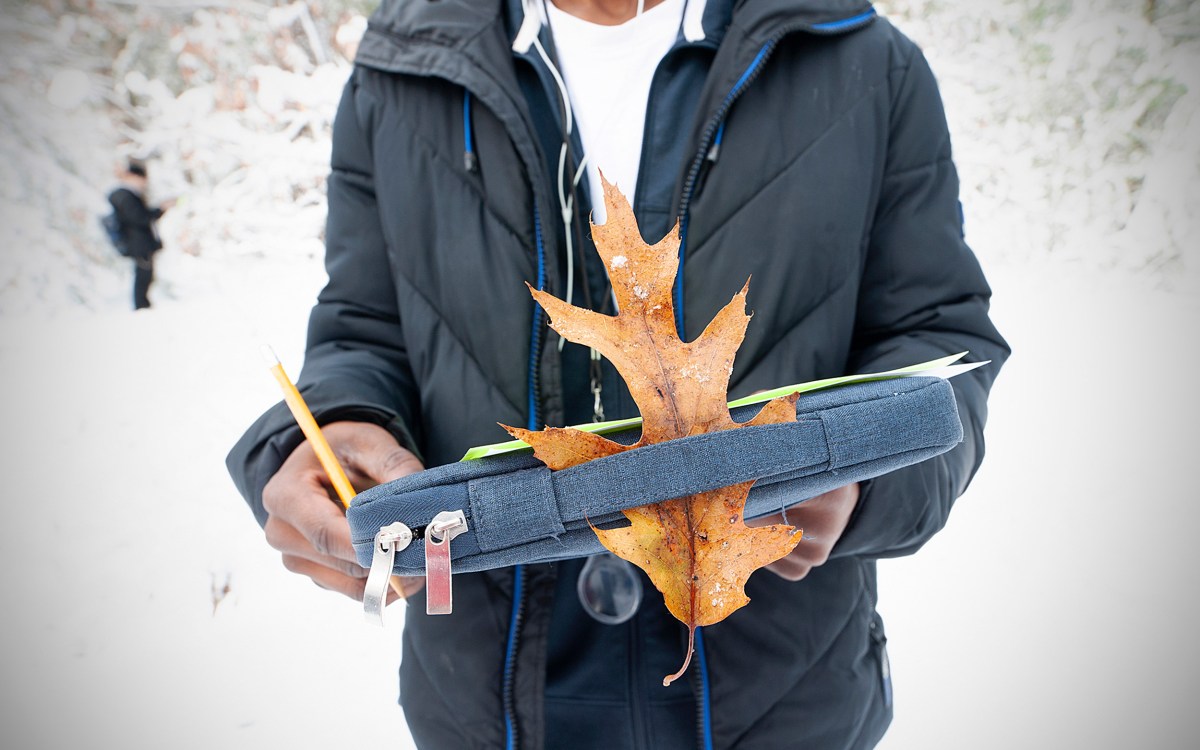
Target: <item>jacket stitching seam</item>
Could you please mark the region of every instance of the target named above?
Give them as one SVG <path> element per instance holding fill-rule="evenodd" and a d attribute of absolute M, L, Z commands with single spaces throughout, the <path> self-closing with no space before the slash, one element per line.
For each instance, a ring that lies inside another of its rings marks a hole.
<path fill-rule="evenodd" d="M 514 226 L 496 211 L 478 185 L 472 180 L 465 178 L 453 161 L 443 155 L 433 142 L 424 137 L 414 122 L 400 113 L 398 120 L 404 124 L 409 125 L 409 135 L 413 142 L 426 151 L 429 157 L 445 167 L 459 182 L 467 187 L 478 199 L 484 210 L 516 240 L 524 244 L 529 242 Z"/>
<path fill-rule="evenodd" d="M 414 297 L 421 300 L 429 309 L 436 313 L 436 319 L 462 351 L 467 359 L 486 383 L 503 399 L 504 403 L 520 414 L 520 410 L 488 375 L 475 357 L 472 351 L 450 325 L 440 309 L 432 303 L 411 280 L 401 272 L 398 272 L 398 276 L 405 281 Z"/>
<path fill-rule="evenodd" d="M 839 125 L 843 122 L 850 112 L 879 92 L 879 86 L 873 86 L 850 105 L 803 149 L 781 166 L 779 170 L 762 183 L 752 194 L 720 218 L 713 221 L 713 226 L 722 226 L 729 222 L 732 218 L 761 196 L 765 191 L 776 183 L 800 161 L 810 155 L 822 140 L 826 138 Z M 703 240 L 688 251 L 699 249 L 703 245 Z"/>
<path fill-rule="evenodd" d="M 892 180 L 904 177 L 914 173 L 931 169 L 941 165 L 954 162 L 951 156 L 940 156 L 933 160 L 919 165 L 902 169 L 892 172 L 885 173 L 884 180 Z"/>

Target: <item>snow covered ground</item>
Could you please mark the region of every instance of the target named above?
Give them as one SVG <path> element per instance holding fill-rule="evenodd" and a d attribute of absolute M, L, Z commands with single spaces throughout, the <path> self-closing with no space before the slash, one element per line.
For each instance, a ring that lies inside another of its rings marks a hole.
<path fill-rule="evenodd" d="M 253 417 L 279 397 L 256 352 L 261 342 L 273 345 L 293 375 L 300 367 L 306 312 L 322 282 L 314 219 L 329 113 L 344 66 L 335 60 L 301 70 L 254 69 L 266 116 L 234 115 L 195 92 L 174 98 L 144 82 L 162 128 L 139 137 L 155 141 L 168 181 L 188 170 L 203 177 L 169 223 L 151 312 L 127 312 L 128 268 L 89 244 L 101 241 L 90 212 L 99 189 L 76 178 L 109 158 L 96 152 L 113 127 L 86 128 L 86 107 L 22 142 L 0 139 L 0 185 L 7 236 L 0 257 L 0 408 L 10 432 L 0 456 L 11 520 L 0 528 L 0 586 L 8 612 L 0 641 L 0 746 L 19 748 L 303 748 L 335 743 L 411 747 L 395 698 L 400 618 L 384 631 L 364 626 L 358 606 L 285 572 L 223 471 L 223 455 Z M 1114 3 L 1042 3 L 1048 20 L 1030 21 L 1030 2 L 991 3 L 986 14 L 957 3 L 889 2 L 924 47 L 943 84 L 963 180 L 968 234 L 993 282 L 995 318 L 1016 351 L 993 391 L 988 461 L 942 533 L 915 557 L 881 563 L 881 596 L 896 687 L 896 717 L 884 750 L 1039 748 L 1183 748 L 1200 741 L 1200 640 L 1195 637 L 1199 515 L 1189 474 L 1196 452 L 1199 285 L 1196 114 L 1200 109 L 1194 41 L 1182 45 Z M 6 116 L 23 103 L 18 90 L 5 86 Z M 191 145 L 178 153 L 167 147 L 182 132 Z M 61 141 L 57 161 L 38 149 Z"/>
<path fill-rule="evenodd" d="M 407 734 L 395 702 L 400 630 L 367 627 L 357 606 L 284 571 L 223 471 L 223 454 L 255 415 L 279 397 L 257 354 L 259 342 L 271 342 L 294 373 L 299 368 L 305 312 L 319 283 L 317 273 L 259 265 L 228 269 L 238 286 L 176 302 L 160 295 L 152 313 L 133 315 L 123 304 L 103 311 L 68 311 L 53 319 L 0 319 L 0 368 L 6 375 L 0 407 L 11 430 L 2 461 L 15 513 L 0 533 L 0 580 L 9 612 L 0 651 L 4 671 L 0 746 L 15 748 L 254 748 L 335 746 L 353 739 L 397 739 L 386 746 L 405 747 Z M 177 255 L 162 271 L 184 275 L 189 258 Z M 255 299 L 254 284 L 276 289 L 268 304 Z"/>

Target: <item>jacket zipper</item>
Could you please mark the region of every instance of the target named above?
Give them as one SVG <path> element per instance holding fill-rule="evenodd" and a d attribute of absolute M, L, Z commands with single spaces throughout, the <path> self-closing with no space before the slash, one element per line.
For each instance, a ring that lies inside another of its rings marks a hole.
<path fill-rule="evenodd" d="M 708 155 L 713 137 L 734 102 L 758 76 L 777 43 L 789 30 L 785 30 L 768 41 L 760 50 L 750 65 L 738 80 L 722 102 L 717 111 L 706 126 L 702 134 L 699 147 L 694 156 L 685 180 L 678 214 L 681 218 L 686 216 L 698 178 Z"/>
<path fill-rule="evenodd" d="M 705 647 L 702 628 L 697 627 L 695 634 L 695 643 L 697 659 L 693 671 L 693 689 L 696 700 L 697 741 L 699 750 L 713 750 L 710 704 L 710 692 Z"/>
<path fill-rule="evenodd" d="M 519 743 L 514 691 L 517 643 L 520 635 L 524 605 L 524 565 L 515 565 L 514 571 L 513 602 L 506 647 L 502 687 L 502 704 L 505 722 L 505 750 L 517 750 Z M 542 339 L 542 309 L 535 301 L 530 342 L 530 356 L 528 380 L 528 429 L 536 431 L 539 420 L 540 404 L 540 381 L 539 364 Z M 535 196 L 534 205 L 534 220 L 537 249 L 537 289 L 545 288 L 545 254 L 541 224 Z"/>
<path fill-rule="evenodd" d="M 523 592 L 525 573 L 523 565 L 514 566 L 513 605 L 506 648 L 502 690 L 502 702 L 505 724 L 505 750 L 516 750 L 519 746 L 519 738 L 514 693 L 516 650 L 523 616 L 524 604 Z"/>
<path fill-rule="evenodd" d="M 540 357 L 543 333 L 543 312 L 541 306 L 533 302 L 532 330 L 530 336 L 530 353 L 528 379 L 528 429 L 537 431 L 540 418 L 541 385 L 540 380 Z M 534 222 L 537 262 L 536 288 L 543 291 L 546 287 L 545 250 L 540 217 L 535 194 L 534 201 Z"/>
<path fill-rule="evenodd" d="M 774 37 L 765 44 L 725 98 L 716 112 L 703 131 L 699 147 L 689 168 L 685 181 L 679 209 L 680 231 L 679 259 L 673 296 L 677 334 L 686 341 L 684 321 L 683 299 L 683 268 L 689 220 L 688 213 L 692 197 L 705 165 L 710 163 L 709 156 L 712 141 L 733 103 L 758 76 L 777 43 L 789 31 L 785 30 Z"/>

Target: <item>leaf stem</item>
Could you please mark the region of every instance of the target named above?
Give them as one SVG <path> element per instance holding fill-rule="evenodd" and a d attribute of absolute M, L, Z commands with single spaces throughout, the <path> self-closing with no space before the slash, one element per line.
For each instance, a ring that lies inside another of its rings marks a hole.
<path fill-rule="evenodd" d="M 687 670 L 694 650 L 695 626 L 689 626 L 689 633 L 688 650 L 683 664 L 677 672 L 664 678 L 663 681 L 663 686 L 666 687 L 684 674 Z"/>

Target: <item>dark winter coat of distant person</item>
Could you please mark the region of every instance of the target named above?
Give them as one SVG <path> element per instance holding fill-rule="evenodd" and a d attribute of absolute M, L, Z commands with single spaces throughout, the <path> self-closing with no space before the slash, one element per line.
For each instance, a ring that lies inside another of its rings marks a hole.
<path fill-rule="evenodd" d="M 130 163 L 122 176 L 121 185 L 109 194 L 108 199 L 117 216 L 123 241 L 134 264 L 133 305 L 135 310 L 149 308 L 151 304 L 148 295 L 154 276 L 154 256 L 163 246 L 156 224 L 172 203 L 167 202 L 159 206 L 149 206 L 146 201 L 147 174 L 145 166 L 139 163 Z"/>

